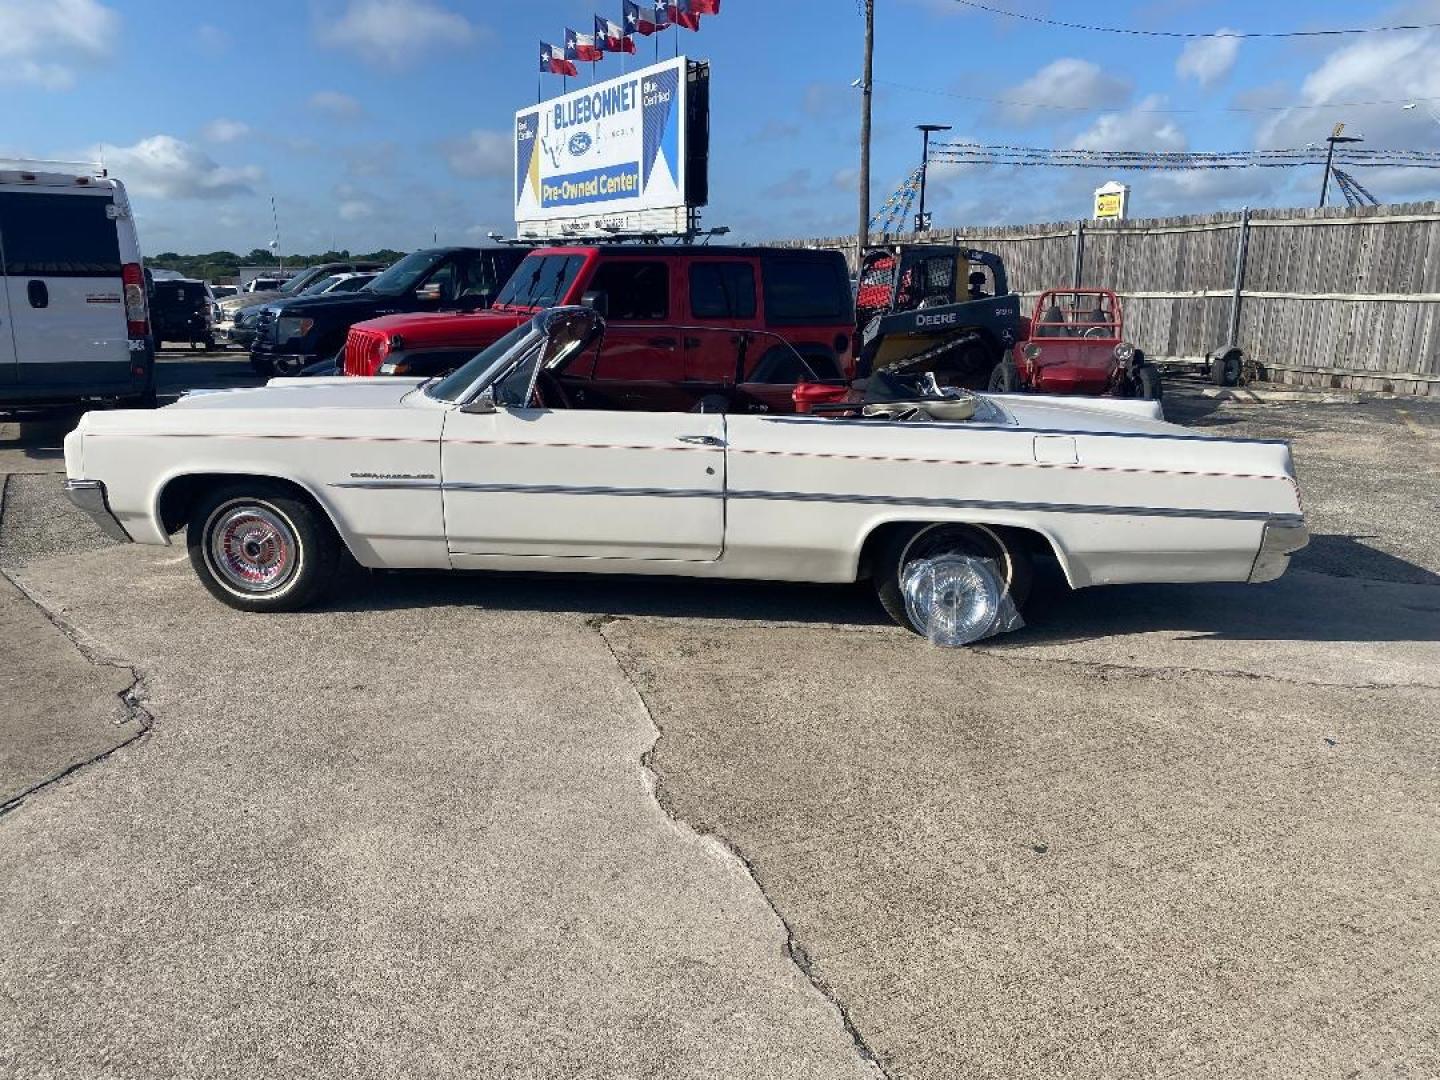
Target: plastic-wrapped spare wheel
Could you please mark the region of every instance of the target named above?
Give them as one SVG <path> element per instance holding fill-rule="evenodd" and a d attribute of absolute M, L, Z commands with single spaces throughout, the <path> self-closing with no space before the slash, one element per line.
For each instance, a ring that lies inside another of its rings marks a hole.
<path fill-rule="evenodd" d="M 993 635 L 1018 629 L 1024 624 L 1005 587 L 1003 575 L 993 560 L 957 554 L 912 560 L 905 568 L 901 583 L 907 614 L 913 627 L 934 644 L 949 647 L 963 646 Z"/>

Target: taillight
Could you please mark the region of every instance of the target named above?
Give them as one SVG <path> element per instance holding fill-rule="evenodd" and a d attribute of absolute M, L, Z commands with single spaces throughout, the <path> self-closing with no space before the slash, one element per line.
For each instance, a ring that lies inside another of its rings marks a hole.
<path fill-rule="evenodd" d="M 137 263 L 123 264 L 122 271 L 123 292 L 128 338 L 146 338 L 150 332 L 143 268 Z"/>

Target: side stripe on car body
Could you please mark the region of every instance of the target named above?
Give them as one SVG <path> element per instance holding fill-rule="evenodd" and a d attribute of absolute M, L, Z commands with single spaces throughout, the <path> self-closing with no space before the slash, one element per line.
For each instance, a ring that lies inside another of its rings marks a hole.
<path fill-rule="evenodd" d="M 377 490 L 438 490 L 457 493 L 599 495 L 617 497 L 693 498 L 889 506 L 952 509 L 984 509 L 1049 513 L 1265 521 L 1299 524 L 1304 520 L 1297 516 L 1279 516 L 1267 511 L 1255 511 L 994 500 L 793 491 L 685 489 L 544 484 L 475 483 L 458 481 L 356 480 L 331 483 L 331 488 Z"/>

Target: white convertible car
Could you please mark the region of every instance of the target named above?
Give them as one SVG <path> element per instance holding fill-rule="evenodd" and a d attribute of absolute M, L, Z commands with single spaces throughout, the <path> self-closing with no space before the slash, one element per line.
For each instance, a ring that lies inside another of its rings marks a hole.
<path fill-rule="evenodd" d="M 574 380 L 599 347 L 604 322 L 589 309 L 563 308 L 541 313 L 444 379 L 356 378 L 276 380 L 262 388 L 198 393 L 162 410 L 89 412 L 64 443 L 69 495 L 117 539 L 164 545 L 183 528 L 199 579 L 222 602 L 248 610 L 291 610 L 320 598 L 345 550 L 365 567 L 590 572 L 835 582 L 871 576 L 887 609 L 901 622 L 911 621 L 899 586 L 914 561 L 954 553 L 982 557 L 1021 602 L 1035 555 L 1054 556 L 1072 587 L 1139 582 L 1260 582 L 1278 577 L 1307 536 L 1289 450 L 1284 443 L 1209 437 L 1163 422 L 1154 402 L 979 395 L 943 390 L 841 416 L 622 411 L 586 407 Z"/>

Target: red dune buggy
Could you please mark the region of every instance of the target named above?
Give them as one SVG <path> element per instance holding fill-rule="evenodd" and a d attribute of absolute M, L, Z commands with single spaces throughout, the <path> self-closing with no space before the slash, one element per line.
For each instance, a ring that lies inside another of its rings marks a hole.
<path fill-rule="evenodd" d="M 1022 338 L 992 371 L 988 388 L 995 393 L 1035 392 L 1049 394 L 1104 395 L 1162 400 L 1162 386 L 1159 368 L 1147 361 L 1143 352 L 1124 338 L 1122 309 L 1116 293 L 1106 289 L 1074 288 L 1049 290 L 1040 296 L 1032 318 L 1022 325 Z"/>

